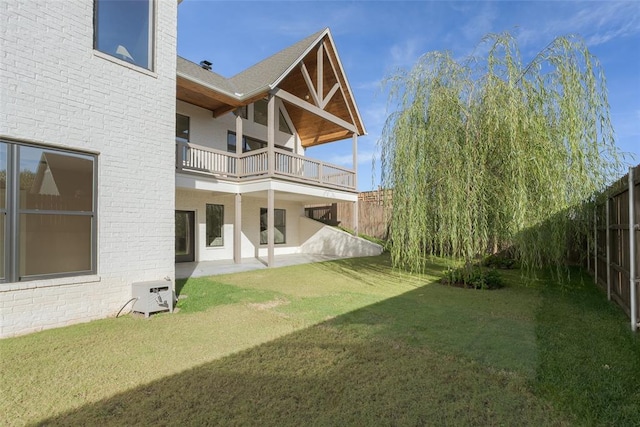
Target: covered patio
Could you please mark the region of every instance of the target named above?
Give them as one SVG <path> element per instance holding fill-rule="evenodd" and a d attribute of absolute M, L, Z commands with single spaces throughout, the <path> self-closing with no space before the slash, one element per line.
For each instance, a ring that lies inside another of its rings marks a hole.
<path fill-rule="evenodd" d="M 180 263 L 176 263 L 175 268 L 175 273 L 176 279 L 184 279 L 192 277 L 202 277 L 243 272 L 267 268 L 267 261 L 259 258 L 243 258 L 241 263 L 236 263 L 232 260 L 222 260 Z M 276 255 L 274 258 L 274 267 L 279 267 L 329 261 L 340 259 L 350 258 L 345 256 L 313 254 L 301 254 Z"/>

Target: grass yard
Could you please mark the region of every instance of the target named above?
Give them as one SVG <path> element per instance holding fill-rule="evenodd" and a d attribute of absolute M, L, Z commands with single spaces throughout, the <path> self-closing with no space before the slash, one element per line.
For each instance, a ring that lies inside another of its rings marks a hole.
<path fill-rule="evenodd" d="M 148 320 L 129 316 L 107 319 L 0 341 L 0 424 L 5 425 L 263 425 L 638 425 L 640 421 L 640 339 L 629 331 L 626 316 L 576 272 L 572 282 L 561 289 L 542 280 L 523 286 L 517 271 L 504 272 L 508 287 L 494 291 L 476 291 L 443 286 L 436 283 L 448 261 L 435 261 L 426 276 L 403 274 L 391 270 L 388 256 L 372 257 L 265 270 L 179 282 L 179 313 L 154 315 Z"/>

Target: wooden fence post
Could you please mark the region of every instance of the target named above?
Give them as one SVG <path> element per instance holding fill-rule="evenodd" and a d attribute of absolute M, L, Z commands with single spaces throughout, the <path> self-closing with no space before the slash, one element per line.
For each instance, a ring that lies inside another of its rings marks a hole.
<path fill-rule="evenodd" d="M 634 170 L 632 166 L 629 169 L 628 179 L 629 207 L 629 246 L 630 292 L 630 306 L 631 328 L 635 332 L 637 328 L 637 316 L 636 279 L 636 256 L 635 233 L 636 229 L 635 218 L 635 204 L 634 189 L 635 185 L 634 180 Z"/>
<path fill-rule="evenodd" d="M 607 272 L 606 276 L 607 286 L 607 298 L 610 302 L 611 298 L 611 264 L 610 241 L 610 199 L 608 196 L 606 199 L 605 211 L 606 225 L 606 264 Z"/>
<path fill-rule="evenodd" d="M 595 282 L 597 286 L 598 284 L 598 255 L 598 226 L 597 207 L 597 203 L 594 206 L 594 216 L 593 214 L 594 222 L 594 229 L 593 227 L 594 235 L 594 272 Z"/>

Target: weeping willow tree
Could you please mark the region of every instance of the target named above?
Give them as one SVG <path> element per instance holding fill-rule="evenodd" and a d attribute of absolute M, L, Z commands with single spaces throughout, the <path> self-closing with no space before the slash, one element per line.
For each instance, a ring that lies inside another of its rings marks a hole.
<path fill-rule="evenodd" d="M 379 142 L 383 187 L 393 189 L 393 204 L 389 235 L 394 266 L 414 271 L 422 270 L 425 260 L 433 254 L 462 257 L 468 261 L 500 246 L 509 246 L 525 268 L 536 268 L 546 265 L 565 266 L 568 245 L 587 233 L 589 228 L 583 207 L 620 169 L 620 157 L 614 144 L 604 74 L 597 60 L 578 37 L 557 37 L 529 63 L 523 64 L 514 38 L 506 34 L 485 36 L 481 45 L 489 48 L 483 58 L 473 57 L 458 62 L 447 53 L 432 52 L 423 56 L 411 69 L 397 72 L 387 80 L 393 112 L 387 120 Z"/>

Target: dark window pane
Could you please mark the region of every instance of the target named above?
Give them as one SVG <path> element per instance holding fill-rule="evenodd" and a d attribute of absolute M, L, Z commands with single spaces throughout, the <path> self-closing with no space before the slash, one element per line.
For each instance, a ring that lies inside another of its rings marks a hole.
<path fill-rule="evenodd" d="M 176 139 L 188 142 L 189 140 L 190 121 L 189 117 L 184 115 L 176 114 Z"/>
<path fill-rule="evenodd" d="M 263 99 L 254 102 L 254 122 L 263 125 L 267 126 L 267 110 L 268 102 Z"/>
<path fill-rule="evenodd" d="M 5 279 L 5 233 L 6 215 L 4 212 L 0 212 L 0 279 Z"/>
<path fill-rule="evenodd" d="M 248 138 L 244 138 L 245 142 L 245 148 L 244 152 L 255 150 L 256 150 L 267 147 L 267 143 L 253 138 L 247 137 Z"/>
<path fill-rule="evenodd" d="M 230 152 L 235 153 L 236 151 L 236 134 L 231 132 L 228 132 L 227 137 L 227 151 Z"/>
<path fill-rule="evenodd" d="M 6 143 L 0 143 L 0 209 L 6 209 L 6 193 L 7 171 L 7 153 L 8 147 Z"/>
<path fill-rule="evenodd" d="M 291 129 L 287 123 L 283 113 L 280 110 L 279 115 L 279 129 L 280 131 L 291 135 L 292 133 Z"/>
<path fill-rule="evenodd" d="M 152 57 L 151 53 L 152 43 L 150 32 L 152 25 L 150 21 L 152 4 L 152 0 L 95 0 L 95 33 L 94 47 L 104 53 L 148 69 L 152 69 Z"/>
<path fill-rule="evenodd" d="M 247 106 L 241 106 L 243 107 L 239 107 L 233 111 L 234 115 L 239 116 L 244 119 L 247 119 L 248 116 L 247 111 Z"/>
<path fill-rule="evenodd" d="M 206 244 L 208 247 L 223 246 L 224 243 L 223 238 L 224 212 L 224 206 L 220 205 L 206 204 Z"/>
<path fill-rule="evenodd" d="M 19 150 L 20 162 L 19 169 L 20 191 L 19 196 L 20 200 L 19 207 L 23 209 L 81 211 L 93 211 L 93 190 L 94 162 L 92 157 L 83 155 L 66 153 L 25 146 L 21 146 Z"/>
<path fill-rule="evenodd" d="M 282 209 L 274 209 L 274 223 L 275 227 L 274 234 L 274 244 L 282 244 L 286 243 L 286 210 Z M 268 244 L 268 236 L 267 232 L 268 216 L 266 208 L 260 208 L 260 244 Z"/>
<path fill-rule="evenodd" d="M 21 214 L 20 219 L 19 243 L 22 257 L 20 261 L 19 272 L 20 277 L 35 275 L 92 271 L 92 245 L 91 240 L 92 216 L 61 215 Z"/>

